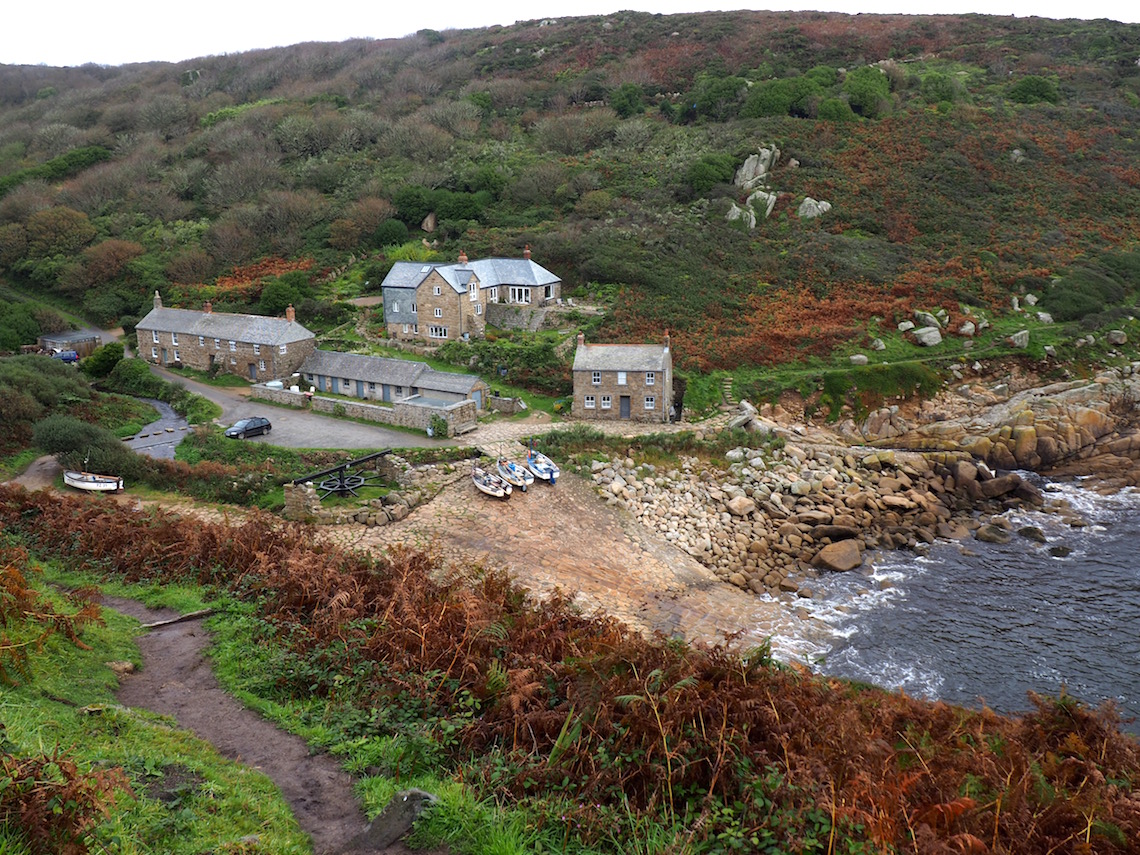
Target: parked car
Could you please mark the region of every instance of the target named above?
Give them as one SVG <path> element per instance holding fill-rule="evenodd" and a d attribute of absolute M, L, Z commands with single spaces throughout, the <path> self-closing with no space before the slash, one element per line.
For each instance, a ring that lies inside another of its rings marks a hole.
<path fill-rule="evenodd" d="M 64 350 L 52 354 L 52 359 L 57 359 L 69 364 L 74 364 L 78 362 L 80 358 L 76 350 Z"/>
<path fill-rule="evenodd" d="M 231 438 L 245 438 L 251 436 L 270 433 L 272 427 L 270 421 L 266 418 L 258 416 L 240 420 L 225 430 L 225 436 Z"/>

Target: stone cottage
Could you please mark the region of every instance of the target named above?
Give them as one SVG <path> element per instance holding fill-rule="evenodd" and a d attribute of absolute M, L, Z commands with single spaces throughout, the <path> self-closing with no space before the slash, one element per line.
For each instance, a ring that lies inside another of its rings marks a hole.
<path fill-rule="evenodd" d="M 136 326 L 139 358 L 161 365 L 178 363 L 194 369 L 238 374 L 259 382 L 289 378 L 315 349 L 315 335 L 296 321 L 293 306 L 288 307 L 284 318 L 214 312 L 208 300 L 200 311 L 164 307 L 160 295 L 156 290 L 153 308 Z"/>
<path fill-rule="evenodd" d="M 663 345 L 586 344 L 584 335 L 579 334 L 573 367 L 573 395 L 571 414 L 577 418 L 599 420 L 625 420 L 643 422 L 669 422 L 673 405 L 672 389 L 673 385 L 672 364 L 669 336 L 666 332 Z"/>
<path fill-rule="evenodd" d="M 479 376 L 437 371 L 421 362 L 315 349 L 298 370 L 305 384 L 323 392 L 330 392 L 378 402 L 394 402 L 418 396 L 426 400 L 449 404 L 458 401 L 473 400 L 479 410 L 485 409 L 488 386 Z"/>

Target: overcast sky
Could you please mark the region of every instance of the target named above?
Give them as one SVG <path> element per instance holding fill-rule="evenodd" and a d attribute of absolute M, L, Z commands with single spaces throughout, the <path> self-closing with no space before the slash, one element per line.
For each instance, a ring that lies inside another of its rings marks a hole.
<path fill-rule="evenodd" d="M 923 14 L 977 13 L 1058 18 L 1107 18 L 1118 21 L 1140 22 L 1140 0 L 894 0 L 776 0 L 770 6 L 739 0 L 492 0 L 489 4 L 467 0 L 438 0 L 428 3 L 352 3 L 335 0 L 312 3 L 281 0 L 275 4 L 235 0 L 185 0 L 160 4 L 147 0 L 57 0 L 46 5 L 18 0 L 5 9 L 0 37 L 0 64 L 80 65 L 89 62 L 110 65 L 157 60 L 175 62 L 187 59 L 313 41 L 338 41 L 359 37 L 379 38 L 400 37 L 422 29 L 463 29 L 555 17 L 606 14 L 628 8 L 667 14 L 693 11 L 751 9 L 812 9 L 821 11 Z"/>

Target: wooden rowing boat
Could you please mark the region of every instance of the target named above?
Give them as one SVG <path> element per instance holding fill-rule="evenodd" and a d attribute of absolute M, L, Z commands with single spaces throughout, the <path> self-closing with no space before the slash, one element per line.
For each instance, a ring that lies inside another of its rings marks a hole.
<path fill-rule="evenodd" d="M 116 476 L 104 475 L 78 471 L 65 470 L 64 475 L 64 481 L 67 486 L 86 491 L 105 492 L 117 492 L 123 489 L 123 478 Z"/>

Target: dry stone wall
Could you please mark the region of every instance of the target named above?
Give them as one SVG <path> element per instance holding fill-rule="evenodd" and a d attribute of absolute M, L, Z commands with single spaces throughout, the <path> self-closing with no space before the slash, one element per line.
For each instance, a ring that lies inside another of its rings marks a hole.
<path fill-rule="evenodd" d="M 477 424 L 477 410 L 475 402 L 471 400 L 459 401 L 443 407 L 419 402 L 414 398 L 383 406 L 349 399 L 337 399 L 314 395 L 310 402 L 304 393 L 258 385 L 254 387 L 254 398 L 299 409 L 309 408 L 314 411 L 346 416 L 374 422 L 426 431 L 431 424 L 432 417 L 438 415 L 448 422 L 448 437 L 470 429 Z"/>

